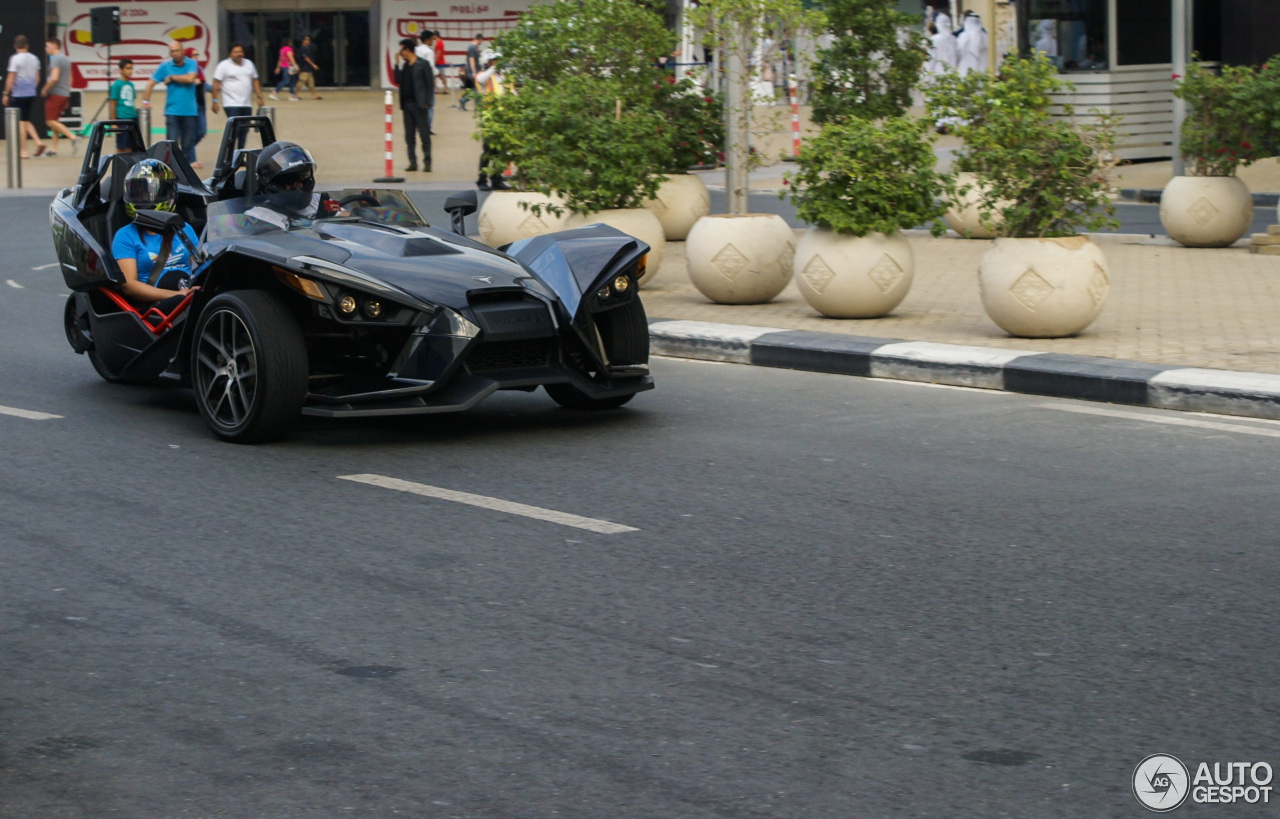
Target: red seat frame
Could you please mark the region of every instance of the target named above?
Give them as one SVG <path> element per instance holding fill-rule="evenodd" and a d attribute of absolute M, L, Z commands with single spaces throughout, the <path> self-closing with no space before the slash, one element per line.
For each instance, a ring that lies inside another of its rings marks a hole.
<path fill-rule="evenodd" d="M 122 310 L 133 314 L 138 317 L 147 328 L 157 337 L 172 327 L 174 321 L 187 309 L 195 295 L 194 291 L 187 294 L 183 300 L 167 314 L 152 306 L 143 313 L 112 289 L 104 286 L 98 289 L 109 299 Z"/>

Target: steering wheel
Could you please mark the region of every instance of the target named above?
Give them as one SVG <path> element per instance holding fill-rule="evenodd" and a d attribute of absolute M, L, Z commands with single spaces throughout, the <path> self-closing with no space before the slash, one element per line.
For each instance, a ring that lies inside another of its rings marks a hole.
<path fill-rule="evenodd" d="M 376 207 L 381 204 L 374 196 L 363 193 L 357 193 L 345 197 L 338 202 L 339 206 L 344 208 L 349 204 L 355 202 L 363 202 Z"/>

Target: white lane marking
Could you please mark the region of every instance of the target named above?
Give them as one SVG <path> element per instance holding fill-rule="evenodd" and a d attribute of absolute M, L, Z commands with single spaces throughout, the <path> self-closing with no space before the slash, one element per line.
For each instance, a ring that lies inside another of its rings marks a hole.
<path fill-rule="evenodd" d="M 0 415 L 8 415 L 33 420 L 49 420 L 62 418 L 64 416 L 59 415 L 10 407 L 4 406 L 0 406 Z"/>
<path fill-rule="evenodd" d="M 1040 408 L 1084 414 L 1118 418 L 1127 420 L 1156 423 L 1255 435 L 1267 437 L 1280 437 L 1280 430 L 1276 430 L 1233 424 L 1136 412 L 1117 410 L 1095 407 L 1058 404 L 1039 404 Z"/>
<path fill-rule="evenodd" d="M 10 287 L 17 289 L 24 289 L 23 285 L 20 284 L 12 279 L 7 279 L 6 282 Z"/>
<path fill-rule="evenodd" d="M 51 263 L 31 268 L 34 271 L 39 271 L 48 269 L 59 266 L 60 262 Z"/>
<path fill-rule="evenodd" d="M 433 498 L 451 501 L 550 522 L 605 534 L 617 534 L 639 530 L 633 527 L 606 521 L 485 496 L 452 490 L 374 474 L 355 474 L 336 477 L 340 479 Z"/>

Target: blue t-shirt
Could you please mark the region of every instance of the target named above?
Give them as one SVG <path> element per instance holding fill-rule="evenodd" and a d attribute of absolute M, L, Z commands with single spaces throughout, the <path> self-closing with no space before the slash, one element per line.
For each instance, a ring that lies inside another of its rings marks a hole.
<path fill-rule="evenodd" d="M 137 262 L 137 277 L 140 282 L 165 289 L 179 289 L 187 285 L 181 279 L 189 279 L 192 268 L 192 261 L 185 245 L 175 236 L 172 242 L 169 256 L 160 275 L 152 277 L 154 262 L 160 251 L 163 237 L 159 234 L 150 232 L 140 232 L 134 224 L 130 223 L 121 228 L 116 234 L 112 243 L 112 253 L 116 260 L 131 258 Z M 182 230 L 194 247 L 198 240 L 190 225 L 186 225 Z"/>
<path fill-rule="evenodd" d="M 166 87 L 166 100 L 164 110 L 165 116 L 197 116 L 196 93 L 196 83 L 167 82 Z M 157 83 L 163 82 L 170 76 L 198 73 L 198 66 L 194 60 L 186 58 L 181 66 L 175 65 L 172 59 L 162 62 L 150 78 Z"/>

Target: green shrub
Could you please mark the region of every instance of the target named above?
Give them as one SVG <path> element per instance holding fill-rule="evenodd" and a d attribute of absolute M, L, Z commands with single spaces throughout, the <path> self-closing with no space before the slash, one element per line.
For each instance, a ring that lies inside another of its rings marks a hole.
<path fill-rule="evenodd" d="M 926 89 L 930 120 L 953 123 L 954 132 L 965 142 L 955 155 L 953 170 L 981 175 L 988 189 L 980 211 L 984 223 L 992 224 L 998 235 L 1008 237 L 1059 237 L 1116 226 L 1107 170 L 1115 164 L 1115 126 L 1118 118 L 1092 110 L 1093 125 L 1073 122 L 1074 110 L 1071 105 L 1060 105 L 1061 116 L 1053 116 L 1051 94 L 1069 89 L 1043 54 L 1036 54 L 1033 58 L 1005 60 L 997 77 L 981 72 L 940 77 Z"/>
<path fill-rule="evenodd" d="M 789 195 L 801 219 L 840 234 L 862 236 L 872 232 L 885 234 L 931 222 L 936 236 L 945 229 L 937 221 L 945 214 L 946 204 L 938 198 L 947 191 L 947 180 L 934 171 L 935 160 L 929 122 L 894 116 L 877 123 L 855 117 L 827 124 L 803 144 L 798 161 L 800 172 L 786 176 Z"/>
<path fill-rule="evenodd" d="M 677 80 L 669 76 L 655 84 L 653 106 L 667 120 L 666 130 L 671 146 L 671 160 L 665 173 L 684 173 L 693 165 L 715 164 L 724 143 L 723 100 L 719 94 L 702 90 L 689 79 Z"/>
<path fill-rule="evenodd" d="M 1198 55 L 1193 55 L 1184 75 L 1174 88 L 1173 94 L 1186 102 L 1188 110 L 1179 134 L 1179 149 L 1192 176 L 1233 176 L 1239 167 L 1247 166 L 1276 152 L 1277 146 L 1267 132 L 1273 132 L 1268 94 L 1280 93 L 1280 82 L 1266 88 L 1275 72 L 1265 72 L 1260 76 L 1250 67 L 1223 66 L 1219 74 L 1198 64 Z"/>
<path fill-rule="evenodd" d="M 672 149 L 663 115 L 648 105 L 624 103 L 626 90 L 620 80 L 570 74 L 556 83 L 524 87 L 518 94 L 488 97 L 480 115 L 481 129 L 492 150 L 501 158 L 495 167 L 502 167 L 508 157 L 517 163 L 516 185 L 523 190 L 562 195 L 568 210 L 582 215 L 609 209 L 639 207 L 656 193 L 662 174 L 672 162 Z M 538 206 L 531 207 L 536 214 L 542 211 Z"/>

